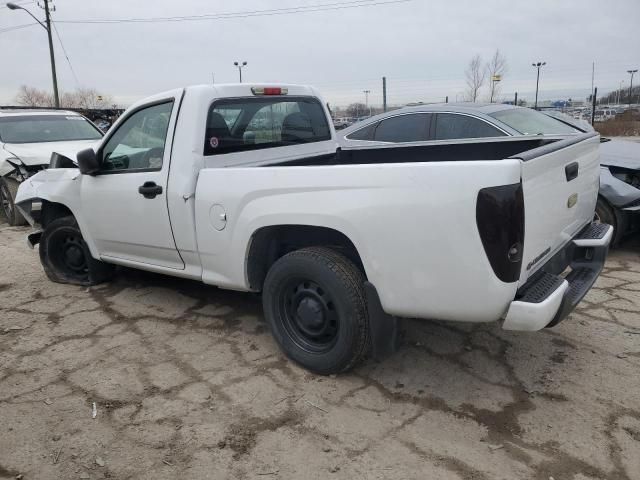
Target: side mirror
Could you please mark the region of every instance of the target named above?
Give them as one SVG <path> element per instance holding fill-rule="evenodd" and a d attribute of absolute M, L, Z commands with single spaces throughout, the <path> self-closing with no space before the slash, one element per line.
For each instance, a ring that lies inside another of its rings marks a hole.
<path fill-rule="evenodd" d="M 94 175 L 98 172 L 100 168 L 100 164 L 97 156 L 95 152 L 92 148 L 88 148 L 77 153 L 76 157 L 78 162 L 79 171 L 83 174 L 90 175 Z"/>

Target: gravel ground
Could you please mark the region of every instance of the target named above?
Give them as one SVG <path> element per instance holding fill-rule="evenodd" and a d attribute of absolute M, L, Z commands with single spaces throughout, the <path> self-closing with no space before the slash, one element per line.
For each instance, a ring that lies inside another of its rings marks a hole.
<path fill-rule="evenodd" d="M 36 254 L 25 247 L 25 229 L 0 224 L 0 479 L 278 479 L 551 479 L 640 479 L 640 242 L 632 241 L 610 255 L 605 273 L 577 311 L 557 328 L 531 334 L 505 332 L 496 324 L 478 325 L 407 321 L 405 342 L 397 353 L 380 363 L 369 361 L 352 373 L 336 377 L 317 377 L 291 364 L 280 353 L 264 325 L 257 296 L 219 290 L 192 282 L 128 270 L 121 271 L 113 283 L 89 289 L 50 283 L 45 279 Z"/>

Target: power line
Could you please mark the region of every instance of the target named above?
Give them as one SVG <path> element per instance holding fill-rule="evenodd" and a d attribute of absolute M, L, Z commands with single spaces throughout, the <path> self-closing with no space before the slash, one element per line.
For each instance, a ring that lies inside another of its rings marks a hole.
<path fill-rule="evenodd" d="M 57 28 L 56 24 L 52 21 L 51 23 L 55 32 L 63 52 L 66 59 L 69 65 L 72 74 L 75 80 L 77 88 L 80 88 L 80 83 L 78 79 L 69 57 L 63 43 L 60 35 Z"/>
<path fill-rule="evenodd" d="M 19 25 L 11 27 L 8 27 L 0 29 L 0 33 L 3 33 L 15 30 L 17 30 L 29 27 L 34 25 L 38 25 L 39 24 L 35 22 L 31 22 L 33 23 Z"/>
<path fill-rule="evenodd" d="M 317 4 L 295 7 L 284 8 L 221 13 L 186 16 L 164 17 L 134 18 L 108 19 L 66 20 L 58 20 L 58 23 L 81 24 L 101 24 L 124 23 L 146 23 L 169 22 L 194 21 L 219 20 L 263 16 L 268 16 L 294 14 L 366 7 L 391 4 L 407 3 L 413 0 L 384 0 L 380 1 L 372 0 L 353 0 L 345 2 Z"/>

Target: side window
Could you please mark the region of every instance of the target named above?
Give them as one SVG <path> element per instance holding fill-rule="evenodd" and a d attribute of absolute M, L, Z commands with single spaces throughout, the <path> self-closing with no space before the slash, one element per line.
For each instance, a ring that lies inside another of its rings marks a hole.
<path fill-rule="evenodd" d="M 408 142 L 423 141 L 427 139 L 430 119 L 431 114 L 404 114 L 381 121 L 375 131 L 374 138 L 377 141 L 394 142 Z"/>
<path fill-rule="evenodd" d="M 308 97 L 263 96 L 253 98 L 225 99 L 214 102 L 208 113 L 204 145 L 204 156 L 212 155 L 325 141 L 331 139 L 331 134 L 325 111 L 317 99 Z"/>
<path fill-rule="evenodd" d="M 482 120 L 465 115 L 441 113 L 437 114 L 434 138 L 436 140 L 493 137 L 504 136 L 504 133 Z"/>
<path fill-rule="evenodd" d="M 376 128 L 380 123 L 373 123 L 354 132 L 346 137 L 347 139 L 352 140 L 373 140 L 374 133 Z"/>
<path fill-rule="evenodd" d="M 130 116 L 122 123 L 107 142 L 102 151 L 102 171 L 133 171 L 138 170 L 161 169 L 162 165 L 166 138 L 173 102 L 166 102 L 141 109 Z"/>

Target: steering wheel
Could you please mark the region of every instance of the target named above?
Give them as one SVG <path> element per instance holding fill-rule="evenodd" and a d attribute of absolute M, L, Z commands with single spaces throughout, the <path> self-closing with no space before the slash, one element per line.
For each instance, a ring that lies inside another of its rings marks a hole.
<path fill-rule="evenodd" d="M 155 147 L 150 149 L 144 154 L 142 159 L 142 163 L 148 167 L 146 168 L 161 168 L 163 159 L 164 149 L 163 147 Z"/>

